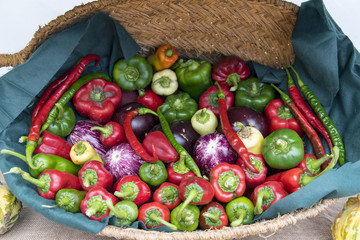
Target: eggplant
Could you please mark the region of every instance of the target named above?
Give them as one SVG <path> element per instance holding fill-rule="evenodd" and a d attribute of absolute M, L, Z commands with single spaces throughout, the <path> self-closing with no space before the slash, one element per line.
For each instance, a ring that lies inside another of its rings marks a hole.
<path fill-rule="evenodd" d="M 144 140 L 145 136 L 157 122 L 157 120 L 155 116 L 151 114 L 147 114 L 143 115 L 139 115 L 133 118 L 131 122 L 131 125 L 134 133 L 138 140 L 141 142 Z M 138 102 L 131 102 L 117 108 L 114 114 L 113 113 L 112 121 L 114 121 L 122 125 L 125 118 L 126 113 L 130 112 L 132 110 L 139 108 L 143 108 L 147 107 L 143 104 Z"/>
<path fill-rule="evenodd" d="M 122 90 L 122 99 L 119 105 L 120 106 L 122 106 L 128 103 L 135 102 L 136 102 L 136 101 L 138 97 L 138 91 L 136 90 L 132 91 L 128 91 Z"/>
<path fill-rule="evenodd" d="M 192 155 L 194 147 L 194 145 L 196 141 L 200 136 L 193 128 L 191 124 L 191 121 L 177 119 L 170 122 L 169 123 L 170 128 L 173 134 L 176 141 L 183 147 L 184 147 L 187 152 Z M 162 131 L 161 125 L 157 123 L 151 130 L 151 132 L 154 131 Z"/>

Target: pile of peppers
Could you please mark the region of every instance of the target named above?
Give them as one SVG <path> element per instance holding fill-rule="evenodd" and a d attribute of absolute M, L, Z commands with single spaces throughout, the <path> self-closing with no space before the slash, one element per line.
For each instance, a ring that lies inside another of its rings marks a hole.
<path fill-rule="evenodd" d="M 135 56 L 129 61 L 121 59 L 115 63 L 111 78 L 105 73 L 81 74 L 92 60 L 100 61 L 97 55 L 85 56 L 62 76 L 52 82 L 42 94 L 34 108 L 28 135 L 20 138 L 21 142 L 26 142 L 25 155 L 6 149 L 1 149 L 1 154 L 9 154 L 22 160 L 29 165 L 28 171 L 15 167 L 4 174 L 17 174 L 35 186 L 40 196 L 54 201 L 54 205 L 45 207 L 59 207 L 71 213 L 82 213 L 91 220 L 100 221 L 108 217 L 115 217 L 117 226 L 131 225 L 134 221 L 142 221 L 148 229 L 164 226 L 172 230 L 191 231 L 198 229 L 220 229 L 226 226 L 238 226 L 251 223 L 256 215 L 260 215 L 277 201 L 304 187 L 339 164 L 344 164 L 344 149 L 339 132 L 318 101 L 315 95 L 302 81 L 293 67 L 283 67 L 287 73 L 290 97 L 276 86 L 262 82 L 250 73 L 247 63 L 238 57 L 229 56 L 213 65 L 206 60 L 190 59 L 181 59 L 174 47 L 167 44 L 160 46 L 150 57 Z M 191 122 L 193 128 L 201 135 L 211 134 L 220 130 L 237 155 L 237 161 L 230 163 L 222 162 L 213 167 L 205 176 L 194 160 L 194 156 L 175 137 L 170 126 L 171 122 L 177 120 Z M 79 141 L 72 145 L 65 139 L 72 131 L 76 122 L 75 112 L 85 118 L 95 121 L 100 124 L 90 130 L 101 132 L 100 141 L 109 149 L 127 141 L 138 156 L 144 161 L 137 174 L 130 174 L 117 179 L 105 165 L 104 161 L 88 141 Z M 227 113 L 231 107 L 246 106 L 267 117 L 269 135 L 262 137 L 263 141 L 254 143 L 259 151 L 253 153 L 247 143 L 250 139 L 251 126 L 246 126 L 242 123 L 232 125 Z M 154 114 L 161 128 L 147 133 L 141 143 L 133 132 L 132 122 L 136 117 L 145 114 Z M 121 124 L 112 120 L 126 93 L 133 91 L 138 92 L 139 96 L 136 100 L 146 106 L 129 110 Z M 307 153 L 302 140 L 304 136 L 309 138 L 315 155 Z M 294 83 L 289 68 L 295 73 L 301 93 Z M 321 137 L 326 140 L 328 147 L 322 145 Z M 240 125 L 243 131 L 234 131 Z M 307 100 L 312 109 L 308 108 Z"/>

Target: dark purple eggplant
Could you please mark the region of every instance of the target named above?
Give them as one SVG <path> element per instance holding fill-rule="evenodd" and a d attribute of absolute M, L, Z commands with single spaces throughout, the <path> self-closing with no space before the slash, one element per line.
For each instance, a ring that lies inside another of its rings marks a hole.
<path fill-rule="evenodd" d="M 139 115 L 132 119 L 131 123 L 133 131 L 139 141 L 141 142 L 144 140 L 145 136 L 157 122 L 157 120 L 155 116 L 150 114 L 146 114 L 144 115 Z M 122 125 L 125 117 L 126 113 L 132 110 L 139 108 L 143 108 L 146 106 L 141 103 L 137 102 L 131 102 L 117 108 L 112 118 L 112 121 L 114 121 Z"/>
<path fill-rule="evenodd" d="M 177 119 L 170 122 L 169 125 L 172 132 L 176 141 L 183 147 L 187 150 L 188 153 L 192 155 L 194 146 L 196 141 L 200 136 L 192 127 L 190 121 L 189 121 Z M 160 124 L 156 124 L 151 130 L 152 131 L 162 131 Z"/>
<path fill-rule="evenodd" d="M 122 99 L 119 105 L 120 106 L 122 106 L 128 103 L 136 102 L 136 101 L 138 97 L 138 91 L 136 90 L 132 91 L 128 91 L 122 90 Z"/>

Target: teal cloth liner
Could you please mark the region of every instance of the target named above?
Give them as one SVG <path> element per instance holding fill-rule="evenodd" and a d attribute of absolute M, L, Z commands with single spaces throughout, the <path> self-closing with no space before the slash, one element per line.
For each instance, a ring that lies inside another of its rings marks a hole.
<path fill-rule="evenodd" d="M 360 192 L 360 179 L 358 175 L 360 171 L 360 150 L 358 146 L 360 133 L 360 94 L 360 66 L 359 53 L 330 16 L 321 0 L 315 0 L 302 3 L 298 17 L 294 28 L 292 42 L 296 58 L 294 66 L 305 84 L 313 90 L 342 135 L 346 153 L 346 164 L 330 171 L 300 190 L 277 202 L 261 215 L 256 216 L 255 220 L 262 219 L 270 219 L 282 214 L 288 213 L 303 207 L 310 207 L 323 198 L 337 198 L 350 196 Z M 27 134 L 30 126 L 32 109 L 38 98 L 46 88 L 50 82 L 64 73 L 81 57 L 90 54 L 98 54 L 102 60 L 95 69 L 92 62 L 84 73 L 97 72 L 103 72 L 112 75 L 111 70 L 115 61 L 121 58 L 129 59 L 141 49 L 123 27 L 103 13 L 99 13 L 84 21 L 48 39 L 26 62 L 16 67 L 0 79 L 0 149 L 7 148 L 25 154 L 24 144 L 18 143 L 18 138 Z M 5 174 L 5 179 L 14 195 L 28 206 L 52 220 L 67 226 L 94 234 L 98 233 L 108 224 L 115 224 L 114 217 L 108 217 L 101 222 L 91 221 L 81 213 L 75 214 L 68 213 L 59 208 L 49 209 L 41 205 L 54 205 L 54 201 L 41 198 L 33 185 L 23 180 L 20 175 L 12 174 Z M 287 77 L 285 71 L 275 69 L 253 62 L 249 62 L 252 72 L 265 82 L 279 84 L 280 88 L 287 93 Z M 16 165 L 27 171 L 27 165 L 19 159 L 8 155 L 0 155 L 0 168 L 3 173 Z M 137 221 L 129 227 L 146 229 L 144 224 Z M 313 153 L 310 142 L 306 139 L 307 152 Z M 161 227 L 155 230 L 164 231 L 172 231 L 166 227 Z M 323 141 L 326 150 L 326 142 Z"/>

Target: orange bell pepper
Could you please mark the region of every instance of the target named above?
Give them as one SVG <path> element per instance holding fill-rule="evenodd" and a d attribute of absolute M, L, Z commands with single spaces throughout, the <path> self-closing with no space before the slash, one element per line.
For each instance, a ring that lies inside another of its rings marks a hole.
<path fill-rule="evenodd" d="M 153 66 L 156 71 L 159 71 L 170 68 L 177 60 L 179 56 L 178 55 L 177 51 L 173 47 L 168 44 L 165 44 L 158 48 L 156 52 L 153 55 L 149 56 L 148 60 L 152 66 Z"/>

